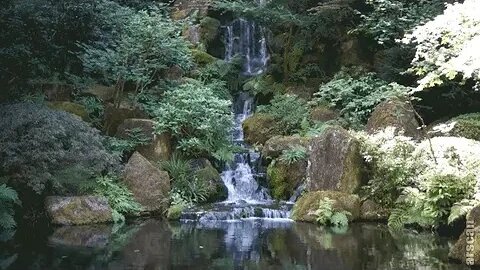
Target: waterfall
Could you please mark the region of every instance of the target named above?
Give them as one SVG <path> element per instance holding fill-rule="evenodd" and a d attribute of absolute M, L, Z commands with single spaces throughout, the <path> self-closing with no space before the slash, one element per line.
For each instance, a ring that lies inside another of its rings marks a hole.
<path fill-rule="evenodd" d="M 224 41 L 225 45 L 225 56 L 224 54 L 225 61 L 231 61 L 236 56 L 240 56 L 243 60 L 243 74 L 250 76 L 262 74 L 266 69 L 268 64 L 269 58 L 265 33 L 265 28 L 252 21 L 243 18 L 239 18 L 224 26 L 225 31 L 224 35 L 225 39 Z M 260 1 L 259 4 L 263 5 L 264 1 Z"/>

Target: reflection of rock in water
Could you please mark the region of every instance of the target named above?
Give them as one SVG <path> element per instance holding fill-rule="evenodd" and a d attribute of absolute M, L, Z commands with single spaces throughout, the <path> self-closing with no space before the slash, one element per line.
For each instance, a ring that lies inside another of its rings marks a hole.
<path fill-rule="evenodd" d="M 99 248 L 103 248 L 107 246 L 112 230 L 112 226 L 108 225 L 97 225 L 93 226 L 67 226 L 56 228 L 53 234 L 49 238 L 49 243 L 55 246 L 59 245 L 63 246 L 74 247 Z"/>
<path fill-rule="evenodd" d="M 109 263 L 108 269 L 127 269 L 131 270 L 142 269 L 152 269 L 159 270 L 170 269 L 170 246 L 171 232 L 167 223 L 155 220 L 149 220 L 141 225 L 138 231 L 132 237 L 128 244 L 127 244 L 122 248 L 118 258 Z"/>

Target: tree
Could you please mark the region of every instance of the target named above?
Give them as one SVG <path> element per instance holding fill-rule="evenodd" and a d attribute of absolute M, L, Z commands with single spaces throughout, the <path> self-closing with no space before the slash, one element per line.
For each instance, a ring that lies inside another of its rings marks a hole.
<path fill-rule="evenodd" d="M 450 81 L 460 80 L 460 84 L 464 84 L 468 80 L 472 80 L 476 82 L 476 87 L 479 88 L 480 76 L 480 0 L 467 0 L 463 3 L 457 3 L 449 5 L 443 14 L 436 17 L 431 21 L 415 28 L 412 34 L 406 36 L 403 40 L 404 43 L 411 44 L 416 44 L 416 54 L 412 63 L 413 67 L 411 69 L 415 74 L 421 77 L 417 90 L 421 90 L 440 85 Z"/>

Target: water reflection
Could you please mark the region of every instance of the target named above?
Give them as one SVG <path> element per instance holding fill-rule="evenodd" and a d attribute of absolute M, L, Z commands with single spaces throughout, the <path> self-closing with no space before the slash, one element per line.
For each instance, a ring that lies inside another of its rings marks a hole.
<path fill-rule="evenodd" d="M 35 243 L 29 243 L 27 238 L 17 239 L 3 246 L 0 243 L 0 269 L 154 269 L 158 270 L 183 269 L 318 269 L 354 270 L 375 269 L 396 270 L 409 269 L 469 269 L 459 265 L 446 263 L 449 244 L 448 240 L 428 234 L 407 233 L 395 234 L 390 233 L 385 226 L 373 224 L 355 224 L 345 231 L 334 231 L 313 225 L 283 221 L 272 221 L 257 219 L 232 222 L 213 222 L 205 224 L 193 223 L 169 223 L 157 220 L 148 220 L 118 228 L 106 225 L 98 226 L 65 227 L 59 228 L 45 237 L 43 242 L 36 238 Z"/>

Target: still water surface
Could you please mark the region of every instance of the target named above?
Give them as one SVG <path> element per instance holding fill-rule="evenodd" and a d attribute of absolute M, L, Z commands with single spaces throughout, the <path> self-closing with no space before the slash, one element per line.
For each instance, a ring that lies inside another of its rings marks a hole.
<path fill-rule="evenodd" d="M 108 225 L 58 228 L 44 237 L 33 231 L 31 237 L 23 233 L 6 244 L 0 242 L 0 269 L 149 269 L 161 270 L 180 269 L 190 270 L 201 269 L 274 269 L 365 270 L 369 269 L 398 270 L 420 269 L 424 270 L 459 269 L 469 269 L 459 265 L 447 263 L 448 248 L 453 241 L 426 233 L 405 232 L 393 234 L 383 225 L 373 224 L 354 224 L 346 231 L 333 231 L 311 224 L 296 223 L 288 221 L 246 220 L 231 222 L 212 222 L 208 224 L 190 223 L 170 223 L 163 221 L 150 219 L 133 223 L 119 228 Z"/>

